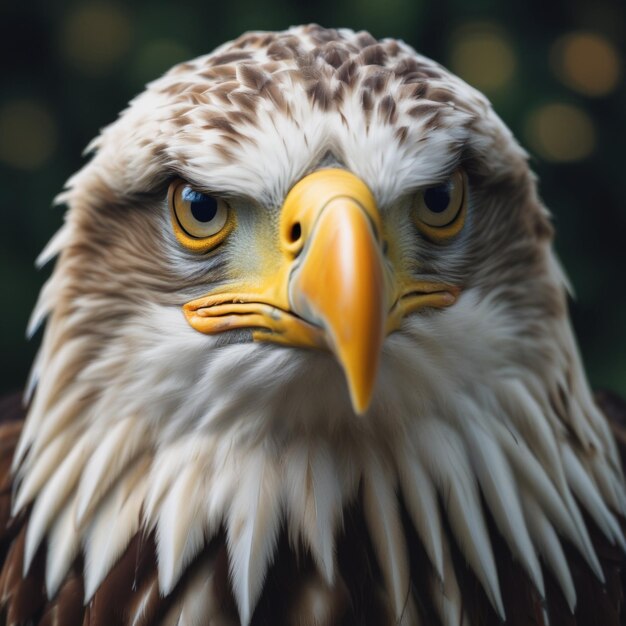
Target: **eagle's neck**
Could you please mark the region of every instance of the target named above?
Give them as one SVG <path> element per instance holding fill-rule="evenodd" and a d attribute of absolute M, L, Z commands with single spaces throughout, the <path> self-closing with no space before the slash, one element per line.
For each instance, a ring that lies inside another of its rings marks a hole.
<path fill-rule="evenodd" d="M 293 550 L 304 545 L 326 585 L 337 585 L 336 544 L 347 506 L 360 505 L 395 618 L 411 615 L 409 554 L 400 509 L 405 510 L 433 568 L 433 605 L 460 615 L 461 607 L 446 528 L 451 533 L 500 617 L 506 616 L 486 518 L 490 514 L 516 560 L 521 564 L 540 595 L 544 593 L 540 556 L 556 577 L 571 608 L 576 604 L 576 590 L 558 538 L 573 543 L 599 578 L 603 575 L 580 511 L 584 508 L 609 539 L 625 544 L 612 510 L 626 513 L 622 479 L 612 438 L 591 400 L 568 326 L 558 325 L 557 352 L 548 353 L 537 371 L 523 366 L 530 339 L 511 337 L 490 306 L 467 293 L 447 315 L 447 344 L 435 327 L 445 316 L 411 322 L 386 342 L 376 396 L 369 414 L 359 419 L 351 413 L 342 380 L 328 356 L 241 343 L 218 349 L 207 365 L 205 339 L 182 325 L 178 312 L 157 310 L 154 318 L 137 320 L 130 342 L 134 352 L 110 350 L 71 379 L 66 376 L 80 359 L 70 352 L 42 355 L 47 360 L 17 456 L 16 469 L 21 481 L 15 504 L 16 511 L 33 502 L 25 547 L 25 570 L 47 536 L 46 582 L 49 594 L 55 593 L 78 554 L 84 551 L 86 597 L 90 598 L 138 530 L 156 532 L 160 591 L 165 595 L 174 588 L 183 571 L 212 537 L 225 530 L 233 589 L 243 623 L 247 623 L 258 599 L 282 529 L 286 530 Z M 165 342 L 153 329 L 167 321 L 173 341 Z"/>

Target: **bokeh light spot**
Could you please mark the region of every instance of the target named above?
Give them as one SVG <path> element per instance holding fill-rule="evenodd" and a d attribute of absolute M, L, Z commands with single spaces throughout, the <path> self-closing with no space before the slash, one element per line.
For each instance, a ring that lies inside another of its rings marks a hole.
<path fill-rule="evenodd" d="M 69 63 L 81 72 L 90 75 L 103 75 L 112 69 L 126 53 L 130 47 L 132 30 L 130 19 L 127 13 L 119 6 L 105 3 L 90 3 L 78 6 L 67 16 L 62 33 L 61 47 L 64 55 Z"/>
<path fill-rule="evenodd" d="M 451 39 L 449 58 L 450 69 L 473 86 L 487 93 L 499 91 L 506 87 L 513 78 L 517 64 L 515 52 L 504 31 L 499 25 L 489 22 L 472 22 L 464 25 L 454 32 Z"/>
<path fill-rule="evenodd" d="M 419 12 L 421 3 L 414 0 L 387 0 L 383 3 L 379 0 L 353 0 L 347 4 L 338 3 L 344 11 L 348 9 L 350 21 L 358 20 L 358 24 L 351 27 L 356 29 L 365 28 L 380 36 L 386 36 L 391 31 L 397 31 L 405 21 L 411 22 Z M 398 16 L 402 16 L 402 20 L 398 20 Z"/>
<path fill-rule="evenodd" d="M 596 141 L 596 135 L 592 120 L 584 110 L 574 105 L 562 103 L 548 103 L 534 110 L 529 117 L 526 127 L 526 135 L 530 145 L 537 154 L 547 160 L 557 162 L 566 162 L 577 161 L 585 158 L 593 152 Z"/>
<path fill-rule="evenodd" d="M 33 100 L 24 99 L 9 101 L 0 106 L 0 161 L 12 167 L 25 170 L 34 170 L 44 165 L 53 154 L 57 143 L 58 134 L 55 121 L 45 106 Z"/>
<path fill-rule="evenodd" d="M 193 54 L 189 47 L 175 40 L 166 38 L 153 40 L 142 46 L 133 62 L 132 68 L 134 75 L 140 83 L 155 79 L 176 64 L 183 62 L 191 58 Z"/>
<path fill-rule="evenodd" d="M 621 65 L 619 55 L 614 46 L 609 40 L 598 34 L 582 32 L 568 34 L 560 38 L 554 45 L 551 52 L 551 62 L 554 72 L 561 81 L 573 90 L 588 96 L 602 96 L 606 95 L 615 89 L 619 82 L 621 74 Z"/>

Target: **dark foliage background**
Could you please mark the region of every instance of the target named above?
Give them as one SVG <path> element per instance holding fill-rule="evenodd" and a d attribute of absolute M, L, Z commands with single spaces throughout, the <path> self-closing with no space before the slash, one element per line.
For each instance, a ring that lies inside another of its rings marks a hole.
<path fill-rule="evenodd" d="M 63 209 L 49 207 L 67 178 L 83 164 L 82 151 L 101 126 L 108 124 L 143 85 L 175 63 L 203 53 L 246 30 L 284 29 L 292 24 L 310 22 L 370 30 L 376 37 L 396 36 L 444 64 L 487 93 L 494 106 L 532 155 L 532 164 L 540 179 L 542 197 L 553 212 L 558 234 L 556 246 L 577 293 L 571 312 L 593 386 L 613 388 L 626 395 L 626 315 L 625 264 L 626 212 L 623 201 L 626 128 L 626 83 L 624 79 L 624 38 L 626 34 L 626 4 L 618 0 L 530 0 L 510 2 L 491 0 L 318 0 L 307 5 L 281 0 L 233 0 L 229 2 L 140 0 L 126 4 L 110 1 L 57 2 L 4 2 L 0 11 L 0 58 L 3 65 L 0 86 L 0 392 L 22 386 L 39 339 L 27 343 L 24 333 L 29 313 L 49 269 L 37 272 L 32 262 L 62 221 Z"/>

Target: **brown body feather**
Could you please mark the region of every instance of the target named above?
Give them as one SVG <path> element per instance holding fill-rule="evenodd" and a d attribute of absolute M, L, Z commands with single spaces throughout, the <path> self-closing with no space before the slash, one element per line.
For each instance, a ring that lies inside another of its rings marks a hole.
<path fill-rule="evenodd" d="M 12 518 L 10 512 L 12 489 L 10 464 L 25 416 L 18 395 L 0 400 L 0 555 L 2 562 L 0 577 L 0 624 L 8 626 L 122 626 L 174 625 L 179 623 L 182 593 L 193 592 L 194 579 L 209 580 L 202 593 L 209 593 L 218 612 L 205 623 L 223 626 L 238 623 L 236 606 L 230 590 L 226 544 L 223 534 L 214 540 L 188 568 L 173 592 L 166 597 L 161 596 L 158 587 L 154 537 L 137 534 L 87 606 L 83 604 L 84 586 L 80 559 L 75 563 L 59 592 L 52 598 L 46 598 L 44 581 L 45 547 L 40 549 L 27 576 L 21 576 L 28 515 Z M 269 572 L 261 599 L 252 618 L 252 625 L 264 626 L 324 624 L 378 626 L 392 623 L 391 612 L 360 506 L 356 503 L 344 512 L 344 530 L 338 542 L 339 574 L 333 587 L 329 587 L 316 572 L 312 560 L 304 551 L 298 556 L 291 549 L 285 533 L 279 542 L 275 562 Z M 626 611 L 623 607 L 624 578 L 622 574 L 624 555 L 618 546 L 611 544 L 590 520 L 585 519 L 607 581 L 603 585 L 593 574 L 574 548 L 565 544 L 565 550 L 578 594 L 575 615 L 571 614 L 558 584 L 544 567 L 546 598 L 542 599 L 519 564 L 513 560 L 505 542 L 491 523 L 490 529 L 509 626 L 617 626 L 626 624 Z M 477 626 L 495 626 L 501 623 L 478 580 L 472 572 L 448 533 L 453 552 L 452 556 L 462 595 L 463 610 L 469 624 Z M 411 557 L 411 592 L 416 601 L 421 623 L 429 626 L 439 624 L 439 618 L 427 591 L 432 571 L 423 547 L 405 514 L 405 523 Z M 612 394 L 604 393 L 598 395 L 598 402 L 610 421 L 624 461 L 626 457 L 626 403 Z M 205 571 L 212 575 L 202 578 Z"/>

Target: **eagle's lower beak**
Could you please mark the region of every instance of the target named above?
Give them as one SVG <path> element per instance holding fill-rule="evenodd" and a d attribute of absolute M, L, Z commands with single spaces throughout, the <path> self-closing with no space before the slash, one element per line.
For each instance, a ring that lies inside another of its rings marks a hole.
<path fill-rule="evenodd" d="M 405 314 L 423 306 L 445 307 L 455 301 L 458 291 L 446 285 L 411 281 L 400 286 L 385 255 L 381 219 L 372 193 L 358 177 L 342 169 L 318 170 L 305 177 L 292 188 L 283 205 L 280 222 L 278 266 L 266 277 L 251 287 L 210 294 L 184 305 L 185 316 L 195 329 L 205 333 L 215 333 L 236 328 L 252 328 L 254 340 L 275 342 L 294 346 L 325 348 L 333 352 L 344 370 L 353 407 L 358 414 L 365 412 L 371 402 L 384 336 L 397 328 Z"/>

